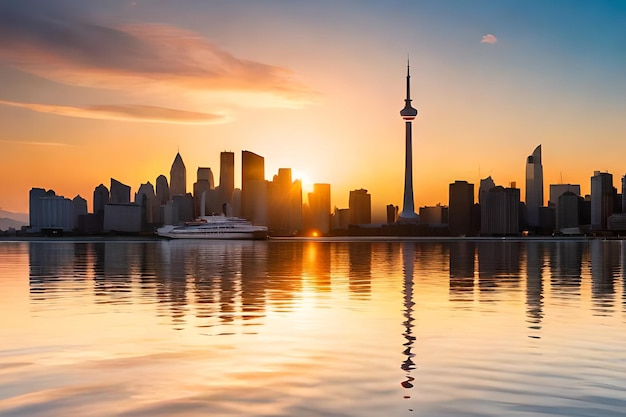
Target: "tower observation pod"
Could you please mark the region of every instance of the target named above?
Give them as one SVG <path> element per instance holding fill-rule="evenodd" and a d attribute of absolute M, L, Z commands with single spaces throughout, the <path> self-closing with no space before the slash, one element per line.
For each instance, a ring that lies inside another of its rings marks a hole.
<path fill-rule="evenodd" d="M 417 115 L 418 111 L 411 106 L 410 89 L 410 68 L 407 64 L 406 91 L 405 107 L 399 112 L 405 123 L 406 136 L 405 147 L 405 170 L 404 189 L 403 208 L 398 218 L 398 222 L 419 222 L 419 216 L 415 213 L 413 189 L 412 158 L 412 122 Z"/>

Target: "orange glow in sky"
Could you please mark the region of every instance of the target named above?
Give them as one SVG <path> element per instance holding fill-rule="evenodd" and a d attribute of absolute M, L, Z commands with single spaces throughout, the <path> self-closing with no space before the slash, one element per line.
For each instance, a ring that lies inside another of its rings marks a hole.
<path fill-rule="evenodd" d="M 331 183 L 332 207 L 347 207 L 349 191 L 365 187 L 372 195 L 373 221 L 382 221 L 386 204 L 402 205 L 404 165 L 404 124 L 398 112 L 404 106 L 406 58 L 410 54 L 413 106 L 420 111 L 413 125 L 414 190 L 416 207 L 448 202 L 448 184 L 461 179 L 475 184 L 476 193 L 480 179 L 491 175 L 499 186 L 516 181 L 524 196 L 525 159 L 537 145 L 542 144 L 546 202 L 550 183 L 580 183 L 582 193 L 588 193 L 593 170 L 611 171 L 617 188 L 624 173 L 626 86 L 623 75 L 626 57 L 622 47 L 626 32 L 619 18 L 626 15 L 623 7 L 574 5 L 566 17 L 554 5 L 526 4 L 514 13 L 497 1 L 475 4 L 406 2 L 396 1 L 384 6 L 370 1 L 312 6 L 304 2 L 212 3 L 188 0 L 176 5 L 157 5 L 150 2 L 50 2 L 10 0 L 0 5 L 0 77 L 3 87 L 0 93 L 0 208 L 27 213 L 29 188 L 42 187 L 72 199 L 78 193 L 91 203 L 94 188 L 101 183 L 109 186 L 111 177 L 131 186 L 134 194 L 141 184 L 167 173 L 179 149 L 187 168 L 188 190 L 192 188 L 197 167 L 210 167 L 218 181 L 220 151 L 235 151 L 236 186 L 240 186 L 241 150 L 250 150 L 264 157 L 267 180 L 283 167 L 293 168 L 295 180 L 301 174 L 305 190 L 310 183 Z M 597 27 L 582 34 L 579 27 L 593 16 Z"/>

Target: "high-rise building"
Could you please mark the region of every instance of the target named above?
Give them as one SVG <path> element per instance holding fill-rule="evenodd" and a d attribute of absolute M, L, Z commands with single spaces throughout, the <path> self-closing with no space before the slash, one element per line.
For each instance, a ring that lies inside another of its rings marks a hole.
<path fill-rule="evenodd" d="M 135 196 L 134 203 L 142 207 L 141 212 L 141 218 L 142 226 L 154 223 L 160 220 L 160 205 L 156 197 L 153 185 L 149 182 L 141 184 Z"/>
<path fill-rule="evenodd" d="M 170 172 L 170 199 L 177 195 L 186 195 L 186 169 L 180 153 L 177 153 L 175 158 L 172 164 Z"/>
<path fill-rule="evenodd" d="M 479 192 L 478 197 L 479 197 L 480 213 L 480 222 L 481 226 L 480 231 L 481 234 L 488 234 L 487 211 L 487 197 L 490 190 L 495 187 L 495 183 L 490 175 L 486 178 L 480 180 Z"/>
<path fill-rule="evenodd" d="M 622 213 L 625 214 L 626 214 L 626 175 L 624 175 L 621 180 L 622 190 Z"/>
<path fill-rule="evenodd" d="M 560 196 L 566 192 L 571 192 L 580 197 L 580 184 L 549 184 L 549 206 L 555 207 Z"/>
<path fill-rule="evenodd" d="M 156 198 L 160 205 L 165 205 L 170 198 L 169 186 L 167 179 L 165 175 L 159 175 L 156 180 Z"/>
<path fill-rule="evenodd" d="M 302 229 L 302 187 L 301 180 L 292 181 L 292 174 L 290 168 L 280 168 L 277 175 L 274 175 L 273 180 L 267 184 L 268 214 L 268 227 L 272 235 L 292 235 Z"/>
<path fill-rule="evenodd" d="M 88 213 L 87 205 L 87 201 L 78 194 L 72 201 L 74 212 L 74 224 L 73 228 L 75 229 L 79 227 L 79 216 L 86 216 Z"/>
<path fill-rule="evenodd" d="M 234 188 L 234 152 L 221 152 L 220 157 L 220 174 L 219 183 L 220 203 L 232 205 L 232 201 Z"/>
<path fill-rule="evenodd" d="M 329 233 L 330 227 L 330 216 L 331 212 L 330 195 L 330 184 L 324 184 L 318 183 L 313 185 L 313 192 L 308 194 L 308 200 L 309 206 L 307 227 L 315 230 L 323 234 Z"/>
<path fill-rule="evenodd" d="M 71 231 L 76 227 L 77 221 L 73 201 L 62 196 L 57 196 L 53 190 L 46 190 L 39 188 L 31 188 L 29 195 L 30 225 L 29 232 L 54 231 Z"/>
<path fill-rule="evenodd" d="M 556 207 L 556 230 L 563 233 L 563 229 L 574 228 L 579 227 L 579 201 L 582 197 L 571 191 L 566 191 L 558 196 Z"/>
<path fill-rule="evenodd" d="M 241 207 L 241 216 L 251 221 L 255 217 L 255 207 L 261 210 L 262 202 L 255 201 L 254 193 L 261 197 L 263 193 L 261 189 L 263 186 L 253 183 L 265 183 L 264 162 L 264 158 L 252 152 L 244 150 L 242 153 L 242 184 Z M 257 219 L 260 215 L 256 215 Z"/>
<path fill-rule="evenodd" d="M 387 223 L 395 223 L 398 215 L 398 206 L 394 206 L 393 204 L 386 205 L 386 209 Z"/>
<path fill-rule="evenodd" d="M 205 168 L 199 167 L 197 171 L 197 181 L 193 184 L 194 213 L 196 217 L 214 213 L 221 213 L 221 209 L 217 209 L 216 206 L 218 205 L 214 198 L 213 192 L 214 190 L 213 175 L 210 168 Z"/>
<path fill-rule="evenodd" d="M 130 204 L 130 197 L 131 187 L 124 184 L 112 178 L 111 177 L 110 198 L 110 204 Z"/>
<path fill-rule="evenodd" d="M 614 199 L 615 192 L 613 186 L 613 181 L 612 174 L 604 172 L 595 171 L 593 177 L 591 177 L 591 228 L 594 230 L 607 230 L 607 218 L 613 213 Z"/>
<path fill-rule="evenodd" d="M 101 184 L 94 189 L 93 198 L 93 213 L 96 214 L 103 215 L 104 213 L 105 205 L 110 202 L 110 196 L 109 191 L 105 185 Z"/>
<path fill-rule="evenodd" d="M 535 229 L 541 225 L 539 212 L 544 203 L 543 184 L 543 173 L 541 155 L 541 145 L 538 145 L 531 155 L 527 157 L 526 170 L 526 197 L 525 201 L 526 205 L 528 226 Z"/>
<path fill-rule="evenodd" d="M 197 172 L 197 181 L 207 181 L 209 184 L 210 189 L 214 189 L 214 176 L 212 172 L 210 167 L 198 167 Z"/>
<path fill-rule="evenodd" d="M 492 235 L 515 235 L 519 234 L 519 217 L 520 195 L 520 190 L 516 188 L 505 188 L 500 185 L 489 190 L 487 197 L 487 218 L 482 220 L 486 220 L 487 229 L 485 234 Z"/>
<path fill-rule="evenodd" d="M 457 181 L 453 183 L 449 184 L 449 200 L 448 223 L 451 234 L 456 235 L 468 235 L 472 234 L 472 214 L 474 203 L 474 184 L 471 184 L 466 181 Z"/>
<path fill-rule="evenodd" d="M 419 222 L 419 216 L 415 213 L 413 187 L 412 160 L 412 122 L 417 115 L 418 111 L 411 106 L 410 89 L 410 78 L 409 65 L 407 65 L 406 92 L 405 107 L 399 112 L 405 122 L 405 174 L 404 185 L 403 208 L 398 218 L 398 222 Z"/>
<path fill-rule="evenodd" d="M 435 206 L 425 206 L 419 208 L 420 224 L 427 225 L 433 228 L 441 228 L 448 224 L 448 207 L 442 206 L 439 204 Z"/>
<path fill-rule="evenodd" d="M 349 196 L 350 222 L 352 224 L 371 224 L 371 195 L 365 189 L 351 190 Z"/>

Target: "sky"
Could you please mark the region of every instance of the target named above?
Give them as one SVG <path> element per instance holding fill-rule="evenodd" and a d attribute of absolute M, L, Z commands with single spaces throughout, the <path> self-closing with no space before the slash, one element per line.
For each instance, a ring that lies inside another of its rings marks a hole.
<path fill-rule="evenodd" d="M 270 181 L 280 168 L 288 166 L 309 190 L 312 183 L 331 183 L 332 207 L 347 208 L 350 190 L 365 188 L 371 193 L 374 220 L 383 218 L 386 204 L 402 205 L 404 177 L 404 123 L 398 113 L 404 105 L 407 63 L 410 58 L 412 105 L 420 111 L 412 126 L 415 207 L 448 203 L 448 184 L 459 179 L 474 183 L 476 193 L 480 179 L 490 175 L 498 185 L 518 184 L 523 199 L 526 157 L 541 143 L 546 203 L 550 183 L 580 183 L 582 193 L 590 193 L 590 178 L 595 170 L 612 172 L 616 188 L 626 169 L 626 1 L 533 0 L 414 0 L 408 1 L 192 0 L 81 0 L 0 0 L 0 209 L 28 212 L 28 191 L 34 186 L 53 190 L 66 197 L 83 196 L 91 207 L 94 187 L 115 178 L 137 190 L 140 185 L 168 172 L 178 151 L 187 167 L 188 191 L 194 184 L 197 167 L 210 167 L 218 181 L 220 151 L 235 151 L 236 186 L 240 186 L 241 150 L 249 150 L 265 157 L 265 177 Z"/>

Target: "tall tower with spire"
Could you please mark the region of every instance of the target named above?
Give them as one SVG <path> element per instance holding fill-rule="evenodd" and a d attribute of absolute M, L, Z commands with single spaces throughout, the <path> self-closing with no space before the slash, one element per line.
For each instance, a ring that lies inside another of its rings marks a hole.
<path fill-rule="evenodd" d="M 410 68 L 407 62 L 406 92 L 405 107 L 399 112 L 405 121 L 406 138 L 405 157 L 405 172 L 404 191 L 403 208 L 398 219 L 399 222 L 419 222 L 419 217 L 415 212 L 414 203 L 413 186 L 412 163 L 412 122 L 417 115 L 418 111 L 411 106 L 410 89 Z"/>
<path fill-rule="evenodd" d="M 182 159 L 180 153 L 177 153 L 174 161 L 172 164 L 170 172 L 170 197 L 174 197 L 176 195 L 186 195 L 186 168 Z"/>

